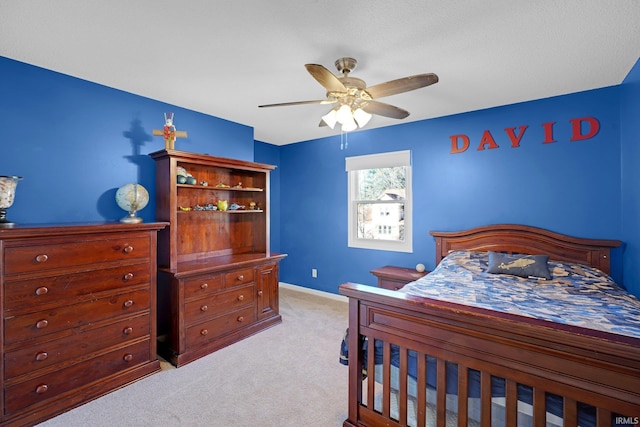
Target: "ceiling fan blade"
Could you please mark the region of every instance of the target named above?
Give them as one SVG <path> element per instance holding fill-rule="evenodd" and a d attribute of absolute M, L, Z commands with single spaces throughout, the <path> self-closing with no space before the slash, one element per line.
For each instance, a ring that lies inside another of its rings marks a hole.
<path fill-rule="evenodd" d="M 332 73 L 327 69 L 321 65 L 315 64 L 306 64 L 305 66 L 308 72 L 325 88 L 330 92 L 346 92 L 347 90 L 343 83 Z"/>
<path fill-rule="evenodd" d="M 373 101 L 368 101 L 366 105 L 362 109 L 366 112 L 372 114 L 398 119 L 403 119 L 411 114 L 407 111 L 398 107 L 388 104 L 371 100 Z"/>
<path fill-rule="evenodd" d="M 366 90 L 371 96 L 371 97 L 375 99 L 401 93 L 417 89 L 437 83 L 439 79 L 437 75 L 432 73 L 427 73 L 407 77 L 378 84 L 368 88 Z"/>
<path fill-rule="evenodd" d="M 265 107 L 286 106 L 298 105 L 313 104 L 330 104 L 335 102 L 337 101 L 333 101 L 324 99 L 322 100 L 316 100 L 302 101 L 292 102 L 280 103 L 272 104 L 260 105 L 257 107 L 261 108 Z"/>

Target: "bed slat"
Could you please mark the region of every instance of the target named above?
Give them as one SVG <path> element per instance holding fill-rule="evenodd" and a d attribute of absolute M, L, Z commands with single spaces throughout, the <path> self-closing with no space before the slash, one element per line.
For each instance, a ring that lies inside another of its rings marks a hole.
<path fill-rule="evenodd" d="M 458 367 L 458 427 L 466 427 L 468 424 L 468 368 L 459 364 Z"/>

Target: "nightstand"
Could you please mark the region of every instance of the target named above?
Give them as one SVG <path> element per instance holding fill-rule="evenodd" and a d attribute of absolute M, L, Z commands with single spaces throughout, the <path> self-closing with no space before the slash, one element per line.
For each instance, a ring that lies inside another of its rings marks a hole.
<path fill-rule="evenodd" d="M 393 290 L 397 290 L 408 283 L 417 280 L 425 275 L 429 273 L 429 271 L 419 272 L 411 268 L 392 266 L 386 266 L 371 270 L 371 273 L 378 278 L 378 287 Z"/>

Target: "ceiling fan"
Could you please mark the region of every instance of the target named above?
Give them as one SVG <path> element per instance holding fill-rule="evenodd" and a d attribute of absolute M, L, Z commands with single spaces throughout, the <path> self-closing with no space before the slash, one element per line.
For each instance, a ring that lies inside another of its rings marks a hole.
<path fill-rule="evenodd" d="M 374 114 L 397 119 L 403 119 L 409 116 L 409 111 L 376 100 L 380 98 L 414 90 L 437 83 L 439 79 L 436 74 L 430 73 L 414 75 L 390 81 L 367 87 L 365 82 L 361 79 L 349 76 L 349 73 L 355 69 L 357 61 L 349 56 L 335 61 L 335 66 L 342 75 L 336 76 L 323 66 L 316 64 L 305 64 L 307 71 L 327 90 L 326 99 L 261 105 L 258 107 L 288 106 L 310 104 L 337 104 L 323 117 L 318 126 L 329 126 L 333 129 L 336 123 L 340 123 L 343 131 L 348 132 L 364 126 Z"/>

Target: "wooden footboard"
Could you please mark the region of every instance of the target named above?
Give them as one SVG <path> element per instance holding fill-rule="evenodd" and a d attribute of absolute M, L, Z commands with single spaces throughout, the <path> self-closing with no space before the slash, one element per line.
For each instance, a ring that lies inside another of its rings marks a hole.
<path fill-rule="evenodd" d="M 624 425 L 640 425 L 640 339 L 605 333 L 450 303 L 442 302 L 358 284 L 347 283 L 340 286 L 340 293 L 349 298 L 349 415 L 343 426 L 426 426 L 429 419 L 435 419 L 438 426 L 496 425 L 498 419 L 505 426 L 523 425 L 528 416 L 533 426 L 554 424 L 551 402 L 560 402 L 560 422 L 566 426 L 589 425 L 590 420 L 597 426 Z M 375 341 L 383 344 L 381 375 L 375 382 Z M 361 344 L 362 336 L 368 339 L 366 366 Z M 391 364 L 392 353 L 398 356 L 399 366 Z M 416 358 L 415 369 L 409 366 L 409 356 Z M 457 379 L 453 387 L 448 380 L 455 375 Z M 530 392 L 530 403 L 526 397 L 524 390 Z M 479 387 L 475 387 L 472 379 L 478 379 Z M 363 368 L 369 375 L 364 379 Z"/>

